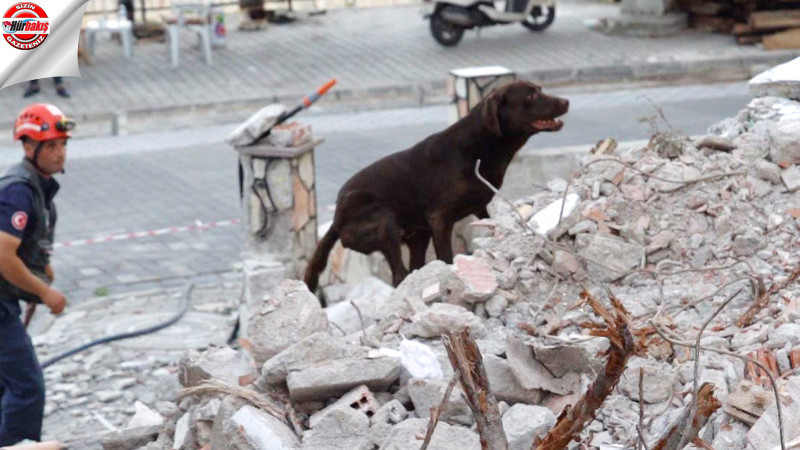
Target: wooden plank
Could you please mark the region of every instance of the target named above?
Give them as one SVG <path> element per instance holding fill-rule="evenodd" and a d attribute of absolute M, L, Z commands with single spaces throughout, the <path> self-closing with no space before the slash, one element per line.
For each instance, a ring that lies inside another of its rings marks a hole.
<path fill-rule="evenodd" d="M 762 41 L 766 50 L 777 49 L 795 49 L 800 48 L 800 28 L 796 28 L 779 33 L 764 36 Z"/>
<path fill-rule="evenodd" d="M 709 32 L 717 32 L 730 33 L 734 26 L 734 20 L 731 18 L 727 18 L 704 15 L 695 15 L 690 18 L 690 27 Z"/>
<path fill-rule="evenodd" d="M 702 2 L 694 2 L 690 3 L 685 6 L 685 10 L 692 13 L 697 14 L 706 15 L 710 15 L 714 16 L 726 9 L 726 5 L 721 4 L 713 2 L 704 1 Z"/>
<path fill-rule="evenodd" d="M 750 14 L 749 22 L 752 27 L 758 30 L 800 27 L 800 9 L 793 9 L 789 10 L 759 11 Z"/>
<path fill-rule="evenodd" d="M 744 23 L 736 23 L 733 28 L 732 33 L 738 36 L 743 35 L 755 33 L 755 29 L 748 24 Z"/>
<path fill-rule="evenodd" d="M 743 35 L 736 38 L 738 45 L 753 45 L 762 42 L 762 36 L 758 35 Z"/>

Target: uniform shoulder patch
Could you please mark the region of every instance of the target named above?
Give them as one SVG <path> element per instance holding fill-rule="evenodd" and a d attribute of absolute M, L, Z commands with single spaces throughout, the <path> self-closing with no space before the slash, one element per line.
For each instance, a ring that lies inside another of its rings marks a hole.
<path fill-rule="evenodd" d="M 13 227 L 17 230 L 22 231 L 24 230 L 28 220 L 28 215 L 23 211 L 18 211 L 13 214 L 11 218 L 11 223 Z"/>

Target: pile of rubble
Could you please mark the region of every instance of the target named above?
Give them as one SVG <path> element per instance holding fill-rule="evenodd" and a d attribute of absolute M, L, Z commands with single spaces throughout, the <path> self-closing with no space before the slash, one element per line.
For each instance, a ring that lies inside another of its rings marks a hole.
<path fill-rule="evenodd" d="M 491 392 L 498 402 L 507 448 L 526 449 L 550 431 L 567 405 L 575 405 L 595 379 L 603 375 L 610 340 L 590 333 L 603 319 L 581 300 L 581 295 L 618 301 L 628 313 L 627 323 L 636 341 L 618 384 L 580 431 L 572 447 L 608 449 L 634 448 L 642 438 L 651 449 L 681 418 L 701 384 L 713 382 L 714 405 L 699 435 L 686 438 L 689 447 L 727 449 L 780 449 L 779 423 L 787 441 L 797 438 L 800 396 L 800 325 L 793 323 L 800 315 L 800 152 L 800 102 L 778 97 L 760 97 L 734 117 L 711 126 L 708 136 L 693 141 L 669 131 L 655 133 L 648 146 L 616 154 L 609 140 L 586 156 L 582 171 L 572 180 L 552 180 L 545 191 L 511 204 L 497 197 L 489 206 L 490 217 L 474 224 L 489 229 L 472 256 L 458 255 L 451 266 L 437 260 L 414 272 L 396 290 L 373 278 L 350 290 L 343 301 L 323 309 L 302 282 L 287 280 L 277 285 L 256 309 L 240 348 L 217 347 L 187 353 L 178 363 L 178 379 L 185 390 L 174 403 L 137 404 L 128 429 L 105 436 L 105 449 L 413 449 L 421 447 L 433 412 L 439 418 L 428 449 L 481 449 L 472 406 L 455 377 L 441 334 L 468 328 L 478 344 Z M 781 395 L 780 422 L 769 377 L 756 363 L 769 370 Z M 540 212 L 549 206 L 558 213 L 551 227 Z M 693 349 L 668 341 L 695 343 L 702 344 L 698 360 Z"/>

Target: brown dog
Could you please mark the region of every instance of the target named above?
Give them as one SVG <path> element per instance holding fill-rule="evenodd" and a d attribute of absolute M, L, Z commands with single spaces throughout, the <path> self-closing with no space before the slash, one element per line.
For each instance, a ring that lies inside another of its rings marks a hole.
<path fill-rule="evenodd" d="M 344 247 L 366 254 L 380 251 L 389 262 L 395 287 L 409 274 L 401 258 L 401 243 L 408 244 L 410 252 L 410 270 L 424 266 L 426 249 L 432 236 L 437 258 L 452 264 L 451 234 L 453 225 L 459 220 L 471 214 L 488 218 L 486 207 L 494 193 L 476 177 L 474 170 L 477 160 L 481 159 L 480 174 L 498 188 L 502 185 L 505 172 L 514 155 L 532 135 L 544 131 L 559 131 L 564 124 L 556 118 L 568 112 L 569 100 L 543 94 L 540 87 L 530 82 L 515 81 L 497 88 L 465 117 L 443 131 L 430 136 L 409 149 L 389 155 L 363 169 L 349 179 L 339 191 L 333 224 L 318 245 L 305 274 L 305 281 L 311 291 L 316 291 L 319 275 L 325 268 L 328 256 L 337 240 L 341 239 Z"/>

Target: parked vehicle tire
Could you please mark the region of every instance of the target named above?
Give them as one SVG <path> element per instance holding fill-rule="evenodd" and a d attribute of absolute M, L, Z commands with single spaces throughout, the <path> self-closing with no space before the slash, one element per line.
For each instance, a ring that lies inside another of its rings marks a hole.
<path fill-rule="evenodd" d="M 555 18 L 555 6 L 547 6 L 543 5 L 534 7 L 530 15 L 525 21 L 521 22 L 523 26 L 532 31 L 542 31 L 551 25 Z"/>
<path fill-rule="evenodd" d="M 430 31 L 435 40 L 441 45 L 447 47 L 456 46 L 463 36 L 464 29 L 455 25 L 448 23 L 443 20 L 439 11 L 433 13 L 430 19 Z"/>

